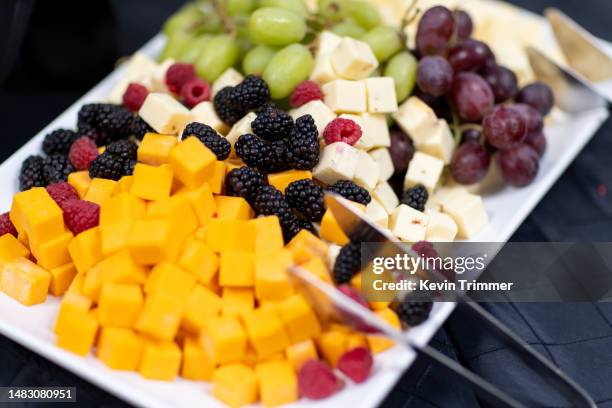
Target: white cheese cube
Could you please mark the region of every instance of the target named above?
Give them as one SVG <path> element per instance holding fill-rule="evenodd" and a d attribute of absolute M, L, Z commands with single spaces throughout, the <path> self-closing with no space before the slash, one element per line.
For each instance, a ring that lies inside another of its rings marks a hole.
<path fill-rule="evenodd" d="M 251 123 L 255 120 L 257 116 L 254 112 L 250 112 L 237 122 L 234 125 L 225 137 L 231 143 L 232 147 L 240 136 L 249 133 L 253 133 L 251 126 Z"/>
<path fill-rule="evenodd" d="M 315 82 L 319 84 L 325 84 L 329 82 L 340 78 L 338 74 L 334 70 L 331 61 L 331 57 L 330 53 L 319 53 L 315 58 L 314 66 L 309 78 L 310 80 Z"/>
<path fill-rule="evenodd" d="M 342 246 L 335 244 L 330 244 L 328 249 L 327 260 L 328 266 L 330 270 L 333 270 L 334 265 L 337 258 L 342 248 Z"/>
<path fill-rule="evenodd" d="M 394 79 L 390 77 L 373 77 L 365 80 L 368 105 L 368 112 L 375 113 L 392 113 L 397 112 L 398 108 L 397 99 L 395 88 Z"/>
<path fill-rule="evenodd" d="M 388 228 L 388 219 L 389 217 L 387 212 L 377 200 L 372 199 L 370 203 L 366 206 L 366 210 L 365 215 L 371 222 L 383 228 Z"/>
<path fill-rule="evenodd" d="M 150 91 L 155 92 L 166 93 L 170 92 L 166 84 L 166 73 L 170 66 L 175 63 L 175 59 L 167 59 L 159 65 L 158 65 L 152 74 L 150 80 Z"/>
<path fill-rule="evenodd" d="M 317 53 L 320 54 L 326 53 L 330 53 L 335 50 L 338 45 L 342 42 L 342 37 L 330 31 L 322 31 L 318 38 L 318 42 Z"/>
<path fill-rule="evenodd" d="M 145 100 L 139 112 L 139 114 L 145 122 L 149 124 L 157 133 L 172 135 L 180 134 L 187 124 L 192 121 L 192 117 L 190 111 L 178 101 L 168 94 L 162 93 L 150 93 Z"/>
<path fill-rule="evenodd" d="M 434 196 L 434 201 L 440 203 L 442 211 L 452 217 L 458 228 L 457 234 L 459 238 L 468 239 L 472 238 L 488 224 L 488 215 L 484 207 L 482 199 L 479 195 L 471 194 L 465 188 L 446 188 L 442 190 Z"/>
<path fill-rule="evenodd" d="M 124 78 L 131 82 L 141 80 L 147 78 L 155 73 L 159 65 L 152 59 L 143 53 L 141 52 L 135 52 L 126 64 L 126 69 Z"/>
<path fill-rule="evenodd" d="M 403 241 L 412 242 L 416 242 L 425 240 L 429 218 L 427 215 L 404 204 L 401 204 L 394 210 L 389 219 L 389 228 L 393 234 Z"/>
<path fill-rule="evenodd" d="M 191 109 L 191 113 L 193 118 L 193 121 L 206 124 L 212 128 L 219 133 L 223 134 L 227 133 L 229 129 L 228 125 L 223 122 L 218 116 L 214 107 L 213 103 L 209 101 L 205 101 L 200 103 Z"/>
<path fill-rule="evenodd" d="M 354 176 L 359 158 L 359 150 L 343 142 L 337 142 L 326 146 L 322 151 L 319 162 L 312 172 L 313 176 L 324 183 L 328 184 L 332 184 L 340 180 L 352 180 Z"/>
<path fill-rule="evenodd" d="M 107 97 L 107 102 L 115 104 L 123 104 L 123 96 L 129 85 L 132 82 L 126 78 L 123 78 L 117 82 Z"/>
<path fill-rule="evenodd" d="M 380 182 L 377 186 L 371 193 L 372 197 L 380 203 L 387 213 L 391 214 L 399 204 L 399 200 L 392 188 L 387 182 Z"/>
<path fill-rule="evenodd" d="M 455 146 L 454 138 L 447 122 L 443 119 L 439 119 L 436 124 L 427 135 L 424 135 L 415 142 L 415 147 L 419 150 L 438 158 L 442 160 L 446 164 L 450 164 Z"/>
<path fill-rule="evenodd" d="M 348 37 L 344 37 L 341 42 L 331 53 L 331 62 L 335 72 L 343 78 L 355 80 L 366 79 L 378 66 L 378 62 L 371 48 L 367 43 Z"/>
<path fill-rule="evenodd" d="M 323 85 L 322 90 L 324 94 L 324 100 L 326 105 L 333 111 L 337 113 L 358 113 L 365 112 L 367 109 L 365 84 L 360 81 L 334 80 Z"/>
<path fill-rule="evenodd" d="M 217 78 L 212 87 L 212 96 L 214 97 L 218 92 L 224 88 L 229 86 L 233 87 L 239 84 L 244 80 L 244 76 L 239 72 L 233 68 L 229 68 Z"/>
<path fill-rule="evenodd" d="M 387 181 L 394 173 L 394 167 L 392 159 L 389 152 L 389 148 L 382 147 L 370 151 L 369 154 L 376 162 L 378 166 L 379 170 L 379 181 Z"/>
<path fill-rule="evenodd" d="M 292 110 L 289 113 L 294 120 L 304 115 L 308 114 L 312 116 L 315 122 L 319 135 L 320 139 L 327 125 L 336 118 L 336 114 L 321 100 L 315 100 L 302 105 L 302 106 Z"/>
<path fill-rule="evenodd" d="M 390 135 L 385 116 L 384 114 L 373 114 L 365 112 L 358 115 L 352 114 L 343 114 L 338 117 L 352 120 L 355 122 L 361 127 L 362 135 L 355 145 L 356 148 L 368 151 L 376 147 L 390 147 Z"/>
<path fill-rule="evenodd" d="M 358 185 L 371 192 L 376 186 L 379 181 L 379 169 L 376 162 L 369 154 L 361 150 L 359 152 L 359 157 L 353 180 Z"/>
<path fill-rule="evenodd" d="M 458 230 L 457 224 L 455 222 L 450 216 L 441 212 L 432 209 L 426 208 L 425 213 L 429 218 L 425 240 L 432 242 L 452 242 L 456 237 Z"/>
<path fill-rule="evenodd" d="M 419 151 L 417 151 L 410 162 L 407 171 L 404 182 L 404 190 L 405 190 L 418 184 L 422 184 L 426 187 L 430 194 L 435 188 L 442 174 L 444 163 L 443 161 L 435 157 Z"/>
<path fill-rule="evenodd" d="M 409 98 L 400 106 L 398 111 L 393 116 L 399 127 L 407 134 L 411 137 L 416 144 L 420 142 L 422 138 L 426 137 L 432 128 L 436 126 L 437 118 L 435 114 L 431 108 L 417 97 L 414 96 Z"/>

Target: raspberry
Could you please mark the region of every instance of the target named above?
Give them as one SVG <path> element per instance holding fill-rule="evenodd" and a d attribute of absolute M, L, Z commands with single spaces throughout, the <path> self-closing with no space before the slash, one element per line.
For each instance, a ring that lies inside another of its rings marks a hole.
<path fill-rule="evenodd" d="M 168 87 L 170 91 L 176 94 L 180 93 L 184 85 L 190 81 L 196 78 L 195 68 L 192 64 L 182 63 L 175 63 L 170 66 L 166 72 L 165 82 Z"/>
<path fill-rule="evenodd" d="M 146 87 L 138 83 L 130 83 L 127 88 L 122 97 L 123 105 L 128 109 L 133 112 L 138 112 L 143 104 L 149 93 Z"/>
<path fill-rule="evenodd" d="M 362 383 L 368 378 L 371 372 L 373 364 L 373 360 L 371 352 L 367 349 L 363 347 L 358 347 L 348 351 L 343 354 L 338 361 L 337 368 L 348 377 L 356 383 Z"/>
<path fill-rule="evenodd" d="M 64 222 L 66 226 L 75 236 L 84 231 L 96 227 L 99 223 L 99 219 L 100 205 L 84 200 L 73 199 L 66 202 L 63 207 L 63 212 Z"/>
<path fill-rule="evenodd" d="M 146 133 L 154 132 L 154 129 L 145 122 L 141 117 L 137 115 L 134 119 L 131 125 L 131 131 L 130 133 L 134 135 L 138 140 L 142 140 Z M 107 142 L 105 145 L 109 143 Z"/>
<path fill-rule="evenodd" d="M 249 111 L 258 109 L 270 99 L 270 91 L 268 86 L 264 80 L 259 77 L 252 75 L 247 75 L 241 83 L 235 87 L 233 95 L 234 101 L 238 107 L 245 114 Z"/>
<path fill-rule="evenodd" d="M 356 202 L 365 205 L 369 204 L 371 200 L 371 197 L 368 191 L 361 187 L 357 185 L 353 182 L 348 180 L 340 180 L 335 183 L 327 188 L 327 190 L 336 193 L 340 195 L 348 200 Z"/>
<path fill-rule="evenodd" d="M 343 142 L 352 146 L 355 145 L 362 135 L 362 130 L 359 125 L 350 119 L 336 118 L 327 125 L 324 131 L 323 136 L 326 144 L 331 144 L 337 142 Z"/>
<path fill-rule="evenodd" d="M 358 331 L 366 333 L 377 333 L 379 330 L 369 325 L 361 318 L 345 310 L 341 309 L 338 311 L 342 316 L 343 321 L 353 327 Z M 354 287 L 346 283 L 338 286 L 338 290 L 351 299 L 359 304 L 366 309 L 370 309 L 370 307 L 362 295 Z"/>
<path fill-rule="evenodd" d="M 180 92 L 182 101 L 188 108 L 192 108 L 202 102 L 210 100 L 211 94 L 211 88 L 209 84 L 205 81 L 201 79 L 197 78 L 193 78 L 193 79 L 184 84 Z"/>
<path fill-rule="evenodd" d="M 267 185 L 259 188 L 253 200 L 252 206 L 257 214 L 266 216 L 275 215 L 279 218 L 280 225 L 286 242 L 290 241 L 299 231 L 298 221 L 285 198 L 279 190 L 272 186 Z"/>
<path fill-rule="evenodd" d="M 412 245 L 412 250 L 425 259 L 430 258 L 438 258 L 438 253 L 431 242 L 425 241 L 418 241 Z M 436 270 L 445 277 L 450 280 L 455 280 L 455 273 L 453 269 L 445 263 L 444 262 L 441 269 Z"/>
<path fill-rule="evenodd" d="M 337 287 L 338 290 L 351 299 L 367 309 L 371 309 L 368 304 L 360 293 L 353 287 L 349 284 L 342 284 Z"/>
<path fill-rule="evenodd" d="M 43 173 L 46 183 L 45 185 L 58 182 L 67 181 L 68 175 L 74 171 L 74 167 L 66 155 L 56 154 L 46 157 L 43 161 Z"/>
<path fill-rule="evenodd" d="M 51 197 L 62 209 L 65 203 L 70 200 L 78 200 L 79 196 L 75 188 L 70 184 L 65 182 L 51 184 L 45 188 Z"/>
<path fill-rule="evenodd" d="M 322 91 L 318 84 L 312 81 L 307 80 L 300 83 L 294 90 L 290 98 L 290 104 L 292 108 L 297 108 L 305 104 L 314 100 L 323 100 L 324 96 Z"/>
<path fill-rule="evenodd" d="M 314 120 L 311 115 L 305 115 L 298 118 L 295 123 L 295 128 L 290 134 L 287 140 L 287 154 L 286 152 L 287 161 L 291 167 L 300 170 L 310 170 L 318 164 L 320 156 L 320 149 L 318 139 L 318 132 Z"/>
<path fill-rule="evenodd" d="M 71 163 L 78 170 L 87 170 L 92 162 L 98 155 L 98 150 L 94 141 L 86 137 L 81 137 L 74 142 L 71 147 L 68 156 Z"/>
<path fill-rule="evenodd" d="M 309 399 L 317 400 L 326 398 L 332 395 L 338 391 L 343 387 L 342 381 L 337 377 L 329 366 L 321 361 L 314 359 L 310 359 L 305 362 L 298 371 L 298 382 L 299 394 Z"/>
<path fill-rule="evenodd" d="M 8 212 L 7 212 L 0 215 L 0 237 L 6 234 L 10 234 L 15 237 L 19 236 L 16 229 L 12 222 L 11 223 L 10 217 Z"/>
<path fill-rule="evenodd" d="M 257 170 L 249 167 L 244 166 L 237 169 L 234 169 L 229 172 L 226 177 L 226 193 L 231 196 L 239 196 L 244 198 L 250 202 L 260 187 L 262 187 L 268 184 L 265 176 Z"/>
<path fill-rule="evenodd" d="M 238 120 L 244 116 L 242 110 L 238 109 L 235 104 L 234 91 L 235 87 L 225 87 L 216 94 L 213 99 L 213 104 L 217 114 L 222 121 L 230 125 L 235 124 Z"/>
<path fill-rule="evenodd" d="M 95 103 L 91 104 L 86 104 L 82 106 L 78 114 L 78 125 L 79 129 L 92 127 L 102 135 L 109 140 L 116 140 L 128 137 L 132 131 L 133 114 L 127 108 L 122 105 L 109 104 L 105 103 Z"/>
<path fill-rule="evenodd" d="M 348 283 L 361 269 L 361 247 L 360 243 L 350 242 L 341 248 L 334 264 L 333 273 L 334 281 L 338 284 Z"/>
<path fill-rule="evenodd" d="M 323 188 L 310 179 L 304 179 L 295 181 L 289 184 L 285 191 L 286 198 L 291 207 L 301 212 L 309 221 L 316 222 L 320 222 L 325 212 L 324 196 L 324 192 Z"/>
<path fill-rule="evenodd" d="M 65 129 L 58 129 L 53 131 L 46 135 L 43 141 L 42 148 L 44 152 L 48 155 L 57 154 L 67 154 L 72 144 L 78 137 L 77 133 L 71 130 Z"/>
<path fill-rule="evenodd" d="M 285 112 L 279 109 L 269 108 L 260 111 L 255 120 L 251 124 L 253 132 L 258 136 L 269 141 L 275 141 L 287 137 L 294 127 L 293 118 Z"/>
<path fill-rule="evenodd" d="M 395 311 L 401 321 L 408 326 L 413 327 L 418 325 L 427 320 L 431 311 L 433 305 L 432 302 L 422 301 L 424 302 L 410 301 L 402 301 L 397 307 Z"/>
<path fill-rule="evenodd" d="M 188 124 L 182 134 L 182 139 L 192 136 L 196 137 L 217 156 L 217 160 L 221 161 L 226 159 L 229 157 L 231 150 L 231 145 L 227 139 L 221 136 L 211 127 L 202 123 L 194 122 Z"/>
<path fill-rule="evenodd" d="M 253 134 L 244 134 L 239 137 L 235 144 L 236 154 L 250 167 L 255 167 L 264 174 L 273 173 L 285 170 L 289 167 L 285 159 L 286 149 L 285 140 L 280 140 L 269 144 Z"/>
<path fill-rule="evenodd" d="M 43 157 L 36 155 L 27 157 L 22 164 L 19 177 L 20 190 L 23 191 L 27 190 L 33 187 L 44 187 L 47 183 L 43 171 Z"/>

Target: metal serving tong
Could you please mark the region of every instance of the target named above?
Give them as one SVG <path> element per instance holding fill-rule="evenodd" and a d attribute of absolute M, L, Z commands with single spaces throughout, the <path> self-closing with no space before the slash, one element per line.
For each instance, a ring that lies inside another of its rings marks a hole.
<path fill-rule="evenodd" d="M 347 323 L 359 330 L 367 332 L 379 332 L 393 339 L 396 343 L 405 347 L 430 361 L 445 367 L 472 384 L 480 398 L 495 407 L 523 407 L 525 406 L 489 382 L 473 373 L 463 366 L 429 346 L 416 343 L 408 334 L 392 327 L 372 312 L 331 285 L 318 278 L 311 273 L 299 267 L 291 267 L 290 273 L 299 291 L 309 298 L 320 316 L 325 319 L 330 319 Z M 471 300 L 465 293 L 457 292 L 455 300 L 458 305 L 468 310 L 497 336 L 522 357 L 525 362 L 533 368 L 543 369 L 551 378 L 560 391 L 565 395 L 574 407 L 596 407 L 595 403 L 583 389 L 549 361 L 531 347 L 493 316 Z M 394 237 L 368 221 L 343 198 L 333 193 L 327 193 L 325 199 L 326 204 L 345 233 L 354 242 L 377 243 L 378 252 L 374 256 L 390 255 L 402 252 L 414 257 L 420 256 L 402 244 Z M 442 283 L 447 279 L 434 269 L 417 272 L 423 274 L 420 278 Z"/>

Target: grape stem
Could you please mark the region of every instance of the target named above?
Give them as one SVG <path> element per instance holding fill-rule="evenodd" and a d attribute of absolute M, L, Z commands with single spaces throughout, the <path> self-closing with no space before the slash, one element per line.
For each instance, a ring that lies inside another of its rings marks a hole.
<path fill-rule="evenodd" d="M 453 122 L 451 126 L 453 130 L 454 136 L 455 148 L 456 148 L 460 145 L 462 136 L 462 132 L 461 127 L 459 116 L 455 109 L 452 109 L 452 118 Z"/>
<path fill-rule="evenodd" d="M 212 0 L 213 9 L 221 21 L 225 32 L 232 35 L 235 31 L 235 27 L 233 23 L 226 13 L 225 8 L 221 1 L 217 0 Z"/>
<path fill-rule="evenodd" d="M 407 27 L 414 22 L 420 13 L 420 10 L 417 5 L 418 0 L 412 0 L 410 4 L 404 13 L 401 21 L 400 28 L 400 32 L 399 34 L 401 42 L 406 45 L 408 40 L 406 31 L 406 27 Z"/>

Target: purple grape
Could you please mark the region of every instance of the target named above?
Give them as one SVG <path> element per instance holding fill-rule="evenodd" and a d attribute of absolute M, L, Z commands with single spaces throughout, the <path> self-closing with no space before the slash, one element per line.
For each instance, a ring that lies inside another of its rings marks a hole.
<path fill-rule="evenodd" d="M 517 79 L 516 75 L 508 68 L 496 65 L 488 68 L 486 65 L 483 71 L 483 76 L 491 88 L 495 97 L 495 102 L 498 103 L 504 102 L 514 97 L 518 90 Z"/>
<path fill-rule="evenodd" d="M 437 97 L 445 94 L 451 86 L 453 78 L 453 70 L 447 60 L 440 56 L 426 56 L 421 59 L 418 66 L 416 82 L 420 89 L 424 92 Z"/>
<path fill-rule="evenodd" d="M 468 129 L 464 131 L 463 130 L 461 139 L 462 143 L 465 143 L 471 141 L 480 142 L 480 140 L 482 133 L 480 130 L 476 129 Z"/>
<path fill-rule="evenodd" d="M 454 153 L 451 163 L 451 173 L 453 177 L 458 183 L 467 185 L 476 183 L 482 180 L 486 175 L 488 171 L 490 163 L 490 156 L 486 148 L 476 141 L 469 141 L 460 145 Z"/>
<path fill-rule="evenodd" d="M 415 150 L 412 141 L 405 133 L 400 130 L 392 130 L 390 133 L 391 144 L 389 150 L 394 167 L 394 174 L 399 175 L 404 175 L 408 169 L 408 165 L 414 154 Z"/>
<path fill-rule="evenodd" d="M 541 82 L 534 82 L 521 89 L 515 97 L 515 101 L 519 103 L 524 103 L 533 107 L 539 111 L 544 117 L 548 114 L 554 105 L 554 96 L 552 91 L 549 86 Z"/>
<path fill-rule="evenodd" d="M 435 6 L 424 12 L 419 22 L 416 37 L 416 46 L 421 56 L 432 55 L 442 55 L 446 50 L 454 30 L 454 21 L 452 12 L 445 7 L 441 6 Z"/>
<path fill-rule="evenodd" d="M 546 150 L 547 146 L 547 139 L 542 131 L 528 134 L 525 140 L 525 144 L 529 145 L 531 147 L 538 153 L 539 157 L 543 156 Z"/>
<path fill-rule="evenodd" d="M 465 11 L 460 9 L 454 10 L 455 21 L 457 28 L 457 34 L 460 39 L 465 39 L 470 37 L 472 33 L 473 29 L 473 23 L 470 15 Z"/>
<path fill-rule="evenodd" d="M 512 105 L 515 110 L 519 111 L 525 120 L 527 129 L 527 134 L 538 133 L 542 132 L 544 125 L 544 121 L 542 116 L 539 111 L 532 107 L 528 105 L 520 103 Z"/>
<path fill-rule="evenodd" d="M 527 134 L 526 129 L 526 122 L 519 111 L 510 106 L 500 105 L 494 108 L 483 120 L 483 132 L 486 139 L 493 147 L 500 149 L 509 149 L 523 142 Z"/>
<path fill-rule="evenodd" d="M 490 87 L 484 79 L 476 74 L 464 72 L 455 76 L 449 94 L 452 103 L 457 110 L 461 118 L 468 121 L 478 121 L 494 107 L 494 96 Z"/>
<path fill-rule="evenodd" d="M 471 71 L 476 71 L 484 67 L 487 61 L 493 54 L 489 47 L 484 43 L 480 41 L 472 39 L 464 39 L 449 50 L 448 56 L 448 60 L 454 71 L 454 72 Z"/>
<path fill-rule="evenodd" d="M 531 183 L 535 178 L 539 170 L 539 157 L 537 152 L 531 147 L 525 144 L 520 144 L 510 149 L 501 151 L 499 155 L 499 162 L 502 172 L 502 176 L 507 183 L 516 187 L 523 187 Z"/>

